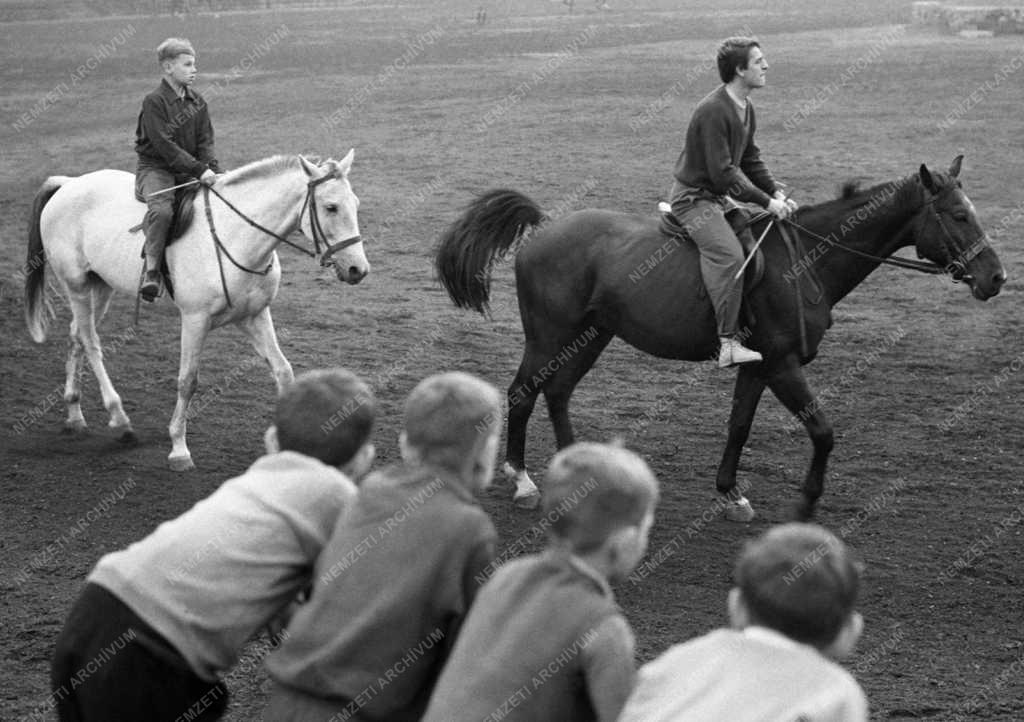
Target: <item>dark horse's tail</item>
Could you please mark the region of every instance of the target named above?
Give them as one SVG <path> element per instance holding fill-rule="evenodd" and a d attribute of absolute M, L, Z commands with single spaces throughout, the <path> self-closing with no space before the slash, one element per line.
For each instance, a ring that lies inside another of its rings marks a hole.
<path fill-rule="evenodd" d="M 34 341 L 41 343 L 46 340 L 48 318 L 45 312 L 45 270 L 46 258 L 41 236 L 40 221 L 43 208 L 67 178 L 63 176 L 51 176 L 44 181 L 33 201 L 29 231 L 29 240 L 26 264 L 24 268 L 25 279 L 24 290 L 25 319 L 30 334 Z"/>
<path fill-rule="evenodd" d="M 469 204 L 460 218 L 451 224 L 440 238 L 436 251 L 435 265 L 439 278 L 456 306 L 484 313 L 488 310 L 492 266 L 495 261 L 509 253 L 524 232 L 546 220 L 547 216 L 533 200 L 515 190 L 495 189 L 484 193 Z"/>

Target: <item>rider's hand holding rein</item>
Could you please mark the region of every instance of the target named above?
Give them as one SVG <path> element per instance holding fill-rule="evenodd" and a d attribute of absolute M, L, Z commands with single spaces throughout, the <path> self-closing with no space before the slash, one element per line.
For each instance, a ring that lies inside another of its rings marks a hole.
<path fill-rule="evenodd" d="M 766 209 L 778 219 L 785 219 L 792 213 L 793 209 L 790 204 L 791 202 L 784 198 L 774 197 L 770 201 Z"/>
<path fill-rule="evenodd" d="M 208 168 L 202 174 L 199 178 L 200 183 L 207 186 L 211 186 L 217 181 L 218 175 L 212 170 Z"/>

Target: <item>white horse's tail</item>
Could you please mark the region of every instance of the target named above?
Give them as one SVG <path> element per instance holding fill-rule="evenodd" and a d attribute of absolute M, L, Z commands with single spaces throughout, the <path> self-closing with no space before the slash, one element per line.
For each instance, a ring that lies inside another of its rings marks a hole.
<path fill-rule="evenodd" d="M 44 342 L 47 334 L 48 319 L 45 307 L 45 268 L 46 258 L 40 228 L 40 220 L 43 209 L 50 199 L 70 177 L 64 176 L 51 176 L 45 180 L 34 198 L 30 223 L 27 259 L 24 271 L 25 276 L 24 299 L 26 324 L 33 340 L 38 343 Z"/>

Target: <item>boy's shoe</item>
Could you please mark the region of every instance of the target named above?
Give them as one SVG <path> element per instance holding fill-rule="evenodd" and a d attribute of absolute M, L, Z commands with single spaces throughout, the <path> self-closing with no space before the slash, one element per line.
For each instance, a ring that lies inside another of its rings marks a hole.
<path fill-rule="evenodd" d="M 718 361 L 719 368 L 727 368 L 737 365 L 760 362 L 764 359 L 759 352 L 744 347 L 737 339 L 730 337 L 720 337 L 720 349 Z"/>
<path fill-rule="evenodd" d="M 145 272 L 145 277 L 139 291 L 140 295 L 145 302 L 152 303 L 159 296 L 161 283 L 161 277 L 159 271 L 153 270 L 149 270 Z"/>

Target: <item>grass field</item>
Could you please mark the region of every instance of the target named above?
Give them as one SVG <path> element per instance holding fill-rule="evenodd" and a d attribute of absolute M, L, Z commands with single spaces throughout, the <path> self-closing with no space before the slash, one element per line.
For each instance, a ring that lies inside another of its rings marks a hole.
<path fill-rule="evenodd" d="M 108 367 L 143 440 L 137 449 L 117 449 L 106 435 L 94 379 L 87 373 L 85 411 L 95 430 L 81 439 L 60 436 L 61 405 L 45 401 L 63 379 L 65 309 L 49 342 L 32 346 L 24 329 L 20 296 L 29 203 L 44 177 L 110 167 L 133 170 L 133 133 L 140 100 L 157 81 L 153 49 L 164 36 L 187 35 L 199 48 L 200 89 L 210 101 L 222 164 L 230 168 L 276 153 L 357 154 L 352 176 L 373 271 L 360 287 L 343 288 L 299 254 L 282 251 L 285 278 L 274 311 L 285 352 L 298 370 L 340 362 L 374 380 L 384 408 L 377 446 L 383 461 L 395 460 L 399 403 L 417 379 L 440 368 L 464 368 L 506 387 L 518 364 L 522 338 L 509 263 L 497 268 L 491 320 L 454 311 L 433 279 L 429 253 L 436 237 L 474 192 L 493 186 L 517 187 L 548 207 L 592 206 L 648 213 L 666 192 L 690 110 L 718 82 L 707 58 L 723 35 L 757 33 L 771 66 L 768 87 L 755 95 L 763 156 L 802 204 L 825 200 L 849 177 L 878 182 L 914 173 L 922 162 L 939 169 L 964 152 L 963 183 L 1011 278 L 1000 296 L 983 305 L 950 281 L 882 268 L 842 303 L 808 378 L 822 390 L 897 330 L 901 338 L 828 400 L 838 439 L 819 519 L 833 529 L 852 529 L 847 539 L 867 564 L 862 608 L 869 625 L 859 653 L 848 663 L 869 694 L 874 719 L 1024 719 L 1024 639 L 1020 611 L 1024 552 L 1020 401 L 1024 347 L 1018 278 L 1024 220 L 1020 134 L 1024 57 L 1016 38 L 964 39 L 934 35 L 908 26 L 909 2 L 769 2 L 615 1 L 607 12 L 580 1 L 572 17 L 561 2 L 444 0 L 427 4 L 383 2 L 153 18 L 128 15 L 0 25 L 0 452 L 3 456 L 0 585 L 2 593 L 0 720 L 45 719 L 48 654 L 83 578 L 101 554 L 140 538 L 162 519 L 178 514 L 256 457 L 272 403 L 272 383 L 262 372 L 238 379 L 251 353 L 236 330 L 215 333 L 204 356 L 201 388 L 225 391 L 189 427 L 198 471 L 181 477 L 164 469 L 177 359 L 177 314 L 169 304 L 146 310 L 137 336 L 109 356 Z M 731 375 L 646 357 L 616 341 L 579 388 L 572 411 L 583 439 L 625 434 L 645 414 L 654 423 L 626 442 L 646 455 L 663 481 L 663 501 L 651 544 L 653 554 L 685 537 L 686 543 L 640 583 L 624 584 L 618 598 L 637 632 L 640 660 L 721 623 L 732 558 L 746 537 L 786 517 L 809 458 L 809 444 L 774 398 L 763 401 L 741 468 L 761 516 L 747 529 L 716 520 L 686 535 L 709 505 L 729 407 Z M 264 698 L 258 660 L 250 654 L 244 673 L 232 676 L 232 720 L 257 719 Z M 127 498 L 54 555 L 44 553 L 83 512 L 129 477 L 135 485 Z M 511 511 L 502 488 L 483 498 L 505 544 L 531 534 L 536 518 Z M 529 433 L 528 461 L 540 471 L 554 445 L 540 406 Z M 109 339 L 129 328 L 132 301 L 117 298 L 103 331 Z M 705 379 L 683 398 L 666 395 L 688 373 Z M 20 418 L 42 409 L 25 432 L 14 431 Z M 959 409 L 969 409 L 958 424 L 941 425 Z M 473 17 L 482 3 L 489 12 L 483 27 Z"/>

